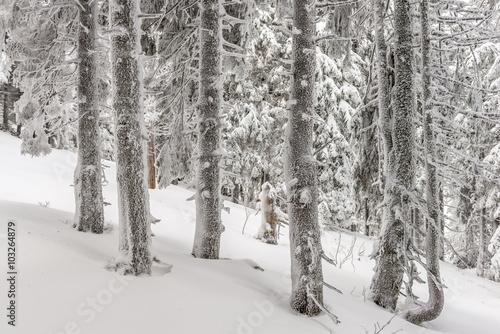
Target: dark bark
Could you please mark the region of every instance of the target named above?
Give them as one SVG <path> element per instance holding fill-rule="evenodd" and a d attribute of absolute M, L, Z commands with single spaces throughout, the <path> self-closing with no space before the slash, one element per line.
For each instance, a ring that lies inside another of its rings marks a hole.
<path fill-rule="evenodd" d="M 9 131 L 9 93 L 8 91 L 3 94 L 3 128 L 6 130 L 4 131 Z"/>

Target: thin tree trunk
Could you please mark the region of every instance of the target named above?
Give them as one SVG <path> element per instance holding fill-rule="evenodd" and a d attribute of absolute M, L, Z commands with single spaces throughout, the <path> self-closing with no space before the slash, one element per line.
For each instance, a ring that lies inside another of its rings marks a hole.
<path fill-rule="evenodd" d="M 439 236 L 439 260 L 444 261 L 445 259 L 444 235 L 445 231 L 445 220 L 441 218 L 439 224 L 440 231 Z M 442 213 L 444 212 L 444 194 L 443 187 L 439 185 L 439 212 Z M 437 154 L 436 156 L 436 161 L 437 159 Z"/>
<path fill-rule="evenodd" d="M 395 310 L 403 277 L 405 262 L 404 254 L 406 250 L 407 226 L 411 216 L 409 197 L 409 192 L 413 191 L 414 179 L 414 157 L 415 139 L 414 116 L 413 64 L 411 20 L 410 11 L 410 3 L 406 0 L 395 0 L 394 20 L 395 30 L 395 81 L 393 101 L 394 112 L 392 134 L 390 130 L 391 125 L 386 102 L 388 95 L 388 90 L 379 97 L 385 105 L 381 105 L 381 129 L 384 140 L 385 169 L 386 173 L 384 198 L 387 206 L 384 211 L 384 221 L 378 249 L 377 263 L 372 283 L 372 289 L 374 302 L 382 307 Z M 383 67 L 385 42 L 383 32 L 383 16 L 385 8 L 380 0 L 375 1 L 377 46 L 379 50 L 379 80 L 385 80 L 386 76 Z M 387 82 L 379 86 L 379 90 L 387 88 Z"/>
<path fill-rule="evenodd" d="M 378 91 L 379 119 L 379 126 L 382 137 L 383 145 L 383 153 L 384 191 L 384 199 L 383 216 L 380 245 L 378 245 L 375 272 L 372 282 L 371 288 L 374 302 L 383 307 L 390 308 L 394 308 L 398 297 L 401 282 L 397 282 L 396 291 L 387 290 L 387 284 L 384 276 L 379 273 L 383 272 L 381 266 L 385 266 L 387 261 L 384 258 L 386 253 L 386 249 L 390 250 L 389 237 L 391 231 L 387 229 L 394 224 L 394 215 L 390 206 L 393 201 L 393 195 L 389 185 L 389 181 L 391 174 L 390 154 L 393 148 L 391 119 L 392 119 L 389 107 L 389 87 L 387 57 L 387 48 L 385 38 L 384 18 L 385 14 L 385 7 L 382 0 L 374 0 L 375 34 L 377 51 Z"/>
<path fill-rule="evenodd" d="M 487 232 L 486 208 L 483 207 L 480 212 L 479 241 L 479 250 L 476 271 L 477 275 L 481 277 L 487 277 L 491 256 L 488 250 L 488 246 L 490 239 Z"/>
<path fill-rule="evenodd" d="M 147 135 L 145 127 L 142 100 L 142 80 L 139 69 L 140 39 L 140 28 L 137 16 L 139 12 L 139 0 L 111 0 L 110 5 L 110 16 L 111 28 L 115 31 L 111 40 L 112 75 L 114 91 L 113 96 L 113 107 L 115 114 L 116 136 L 116 153 L 120 224 L 120 251 L 127 255 L 133 275 L 150 274 L 152 261 L 150 247 L 148 200 L 146 176 L 146 143 Z"/>
<path fill-rule="evenodd" d="M 414 208 L 412 211 L 412 224 L 413 230 L 412 237 L 413 247 L 416 249 L 422 250 L 423 246 L 422 237 L 420 233 L 422 230 L 422 224 L 420 214 L 420 212 L 418 208 Z"/>
<path fill-rule="evenodd" d="M 220 239 L 223 228 L 221 221 L 221 206 L 220 159 L 221 125 L 220 125 L 222 93 L 221 88 L 222 73 L 221 62 L 221 44 L 222 28 L 220 16 L 221 5 L 220 0 L 201 0 L 200 53 L 200 89 L 198 135 L 198 154 L 196 182 L 196 228 L 192 254 L 197 258 L 218 259 L 220 247 Z"/>
<path fill-rule="evenodd" d="M 292 309 L 302 314 L 313 316 L 321 312 L 319 304 L 323 304 L 323 280 L 321 259 L 320 255 L 322 251 L 318 218 L 318 194 L 316 174 L 316 165 L 313 156 L 313 123 L 315 99 L 315 93 L 314 89 L 315 79 L 316 56 L 315 52 L 316 14 L 314 0 L 293 0 L 293 24 L 294 30 L 292 52 L 294 64 L 292 69 L 293 79 L 291 96 L 292 101 L 289 113 L 285 144 L 286 149 L 285 158 L 285 178 L 287 186 L 288 208 L 290 231 L 291 272 L 292 286 L 291 305 Z"/>
<path fill-rule="evenodd" d="M 154 134 L 151 130 L 149 133 L 147 147 L 147 156 L 148 178 L 148 185 L 149 189 L 155 189 L 156 187 L 156 170 L 155 163 L 156 159 L 155 148 L 155 136 Z"/>
<path fill-rule="evenodd" d="M 368 198 L 365 198 L 363 202 L 364 208 L 364 215 L 365 227 L 365 231 L 364 231 L 366 236 L 370 236 L 370 227 L 369 220 L 370 214 L 368 202 Z"/>
<path fill-rule="evenodd" d="M 458 212 L 460 223 L 464 226 L 465 230 L 465 244 L 464 248 L 465 254 L 465 259 L 466 263 L 458 262 L 459 266 L 464 264 L 466 268 L 472 268 L 476 266 L 477 262 L 476 244 L 475 241 L 474 225 L 472 219 L 473 207 L 471 199 L 472 194 L 475 190 L 475 178 L 473 177 L 469 185 L 465 185 L 460 188 L 460 200 L 459 205 Z M 467 184 L 470 180 L 466 180 Z"/>
<path fill-rule="evenodd" d="M 409 311 L 405 315 L 406 319 L 413 323 L 418 324 L 436 319 L 440 314 L 444 305 L 444 295 L 441 283 L 439 263 L 441 223 L 440 202 L 439 196 L 440 194 L 439 184 L 437 179 L 436 154 L 435 140 L 433 126 L 433 120 L 431 112 L 432 108 L 432 97 L 430 89 L 431 84 L 430 69 L 430 40 L 428 10 L 429 7 L 428 0 L 421 0 L 421 24 L 422 54 L 423 118 L 424 146 L 424 154 L 426 177 L 426 193 L 427 207 L 429 218 L 427 222 L 426 237 L 426 262 L 428 270 L 427 280 L 429 295 L 429 299 L 427 303 Z"/>
<path fill-rule="evenodd" d="M 98 96 L 98 78 L 96 70 L 96 55 L 95 51 L 97 22 L 97 2 L 92 0 L 80 0 L 79 10 L 78 54 L 80 59 L 78 70 L 79 75 L 78 80 L 78 156 L 77 165 L 74 175 L 74 181 L 76 208 L 74 222 L 79 231 L 98 233 L 103 233 L 104 219 L 102 185 L 101 179 L 102 177 L 100 143 Z"/>
<path fill-rule="evenodd" d="M 7 83 L 5 86 L 5 91 L 3 95 L 3 126 L 5 130 L 5 131 L 9 132 L 9 106 L 9 91 Z"/>
<path fill-rule="evenodd" d="M 154 125 L 150 125 L 146 127 L 148 131 L 147 154 L 147 169 L 148 185 L 149 189 L 156 189 L 156 165 L 155 140 Z M 156 41 L 154 35 L 149 31 L 155 22 L 155 19 L 142 19 L 141 28 L 144 32 L 141 37 L 141 47 L 144 54 L 150 57 L 154 56 L 157 52 Z M 165 4 L 165 0 L 142 0 L 140 2 L 140 6 L 141 13 L 148 14 L 159 14 Z M 148 80 L 145 77 L 144 80 Z"/>

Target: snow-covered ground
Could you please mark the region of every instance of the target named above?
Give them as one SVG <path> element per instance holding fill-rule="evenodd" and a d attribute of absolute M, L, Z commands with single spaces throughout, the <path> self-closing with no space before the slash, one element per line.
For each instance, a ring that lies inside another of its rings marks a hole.
<path fill-rule="evenodd" d="M 375 332 L 375 325 L 384 326 L 393 315 L 379 308 L 367 298 L 374 262 L 368 259 L 374 240 L 364 236 L 341 233 L 332 232 L 323 234 L 323 249 L 343 266 L 335 267 L 324 263 L 324 280 L 341 290 L 343 295 L 325 288 L 325 300 L 330 310 L 338 316 L 341 323 L 335 326 L 326 315 L 310 318 L 294 314 L 288 306 L 290 285 L 289 272 L 290 260 L 287 230 L 283 230 L 278 246 L 268 245 L 253 238 L 260 224 L 260 217 L 253 215 L 249 217 L 244 236 L 241 231 L 246 217 L 244 207 L 225 202 L 231 213 L 223 212 L 223 220 L 226 230 L 222 235 L 221 260 L 215 261 L 195 259 L 190 255 L 194 233 L 194 201 L 186 201 L 194 192 L 175 186 L 150 192 L 152 213 L 162 221 L 154 226 L 153 251 L 162 262 L 154 264 L 152 277 L 124 277 L 105 270 L 106 262 L 118 253 L 116 187 L 113 163 L 107 163 L 106 176 L 109 182 L 104 189 L 105 201 L 111 203 L 105 210 L 109 227 L 104 235 L 83 234 L 71 227 L 74 206 L 72 178 L 76 157 L 73 153 L 56 150 L 46 158 L 34 158 L 20 155 L 20 141 L 0 131 L 0 260 L 7 275 L 7 222 L 14 219 L 17 224 L 17 263 L 18 271 L 16 328 L 7 325 L 7 279 L 2 279 L 0 285 L 1 333 L 46 334 L 104 334 L 171 333 L 184 334 L 317 333 L 362 334 Z M 442 263 L 443 282 L 447 285 L 445 308 L 440 318 L 421 327 L 410 324 L 397 316 L 380 333 L 411 333 L 498 334 L 500 327 L 500 285 L 477 277 L 470 271 L 460 270 L 447 263 Z M 418 286 L 414 290 L 426 300 L 426 286 Z M 265 271 L 253 269 L 256 263 Z M 353 240 L 352 257 L 348 254 Z"/>

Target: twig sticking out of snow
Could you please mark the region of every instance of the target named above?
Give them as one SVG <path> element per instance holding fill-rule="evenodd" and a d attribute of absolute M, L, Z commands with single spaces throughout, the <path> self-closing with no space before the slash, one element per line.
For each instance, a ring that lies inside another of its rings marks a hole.
<path fill-rule="evenodd" d="M 242 230 L 242 234 L 244 234 L 245 228 L 249 218 L 253 211 L 255 211 L 255 210 L 249 207 L 247 203 L 243 203 L 239 200 L 237 200 L 238 204 L 243 205 L 245 208 L 245 221 Z M 256 214 L 260 211 L 258 209 Z"/>
<path fill-rule="evenodd" d="M 382 330 L 388 326 L 395 317 L 399 315 L 399 313 L 396 313 L 388 320 L 386 324 L 385 324 L 381 327 L 379 323 L 374 324 L 374 330 L 373 334 L 378 334 L 382 332 Z M 396 331 L 391 334 L 394 334 L 398 332 L 402 331 L 402 329 L 400 329 Z"/>
<path fill-rule="evenodd" d="M 307 293 L 308 297 L 310 297 L 319 308 L 328 315 L 335 325 L 339 324 L 340 322 L 338 318 L 338 317 L 328 310 L 315 298 L 314 294 L 310 293 L 310 289 L 308 285 L 307 288 Z"/>

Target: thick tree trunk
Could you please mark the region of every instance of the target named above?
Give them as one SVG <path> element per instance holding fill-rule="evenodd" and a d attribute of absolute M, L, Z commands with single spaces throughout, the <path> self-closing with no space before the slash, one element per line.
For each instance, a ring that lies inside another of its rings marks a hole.
<path fill-rule="evenodd" d="M 221 127 L 220 123 L 222 94 L 221 43 L 222 28 L 220 16 L 220 0 L 201 0 L 200 53 L 200 87 L 198 135 L 198 155 L 196 181 L 196 229 L 192 254 L 197 258 L 218 259 L 220 247 L 220 238 L 223 228 L 221 221 L 221 209 L 222 203 L 221 196 L 220 169 L 219 165 L 221 157 L 220 149 L 221 139 Z"/>
<path fill-rule="evenodd" d="M 395 0 L 394 20 L 395 30 L 395 82 L 393 100 L 394 115 L 392 133 L 390 129 L 390 116 L 386 103 L 381 109 L 381 129 L 384 141 L 386 175 L 384 196 L 386 204 L 383 226 L 377 254 L 377 263 L 372 283 L 372 289 L 374 302 L 382 307 L 395 310 L 402 282 L 405 262 L 404 255 L 406 248 L 407 226 L 411 217 L 409 198 L 409 192 L 413 191 L 414 179 L 414 152 L 415 144 L 414 109 L 412 36 L 410 10 L 410 3 L 406 0 Z M 382 63 L 385 58 L 383 32 L 383 21 L 384 7 L 381 1 L 375 0 L 377 46 L 379 50 L 379 80 L 386 80 L 387 76 Z M 387 102 L 388 90 L 380 98 L 382 104 Z M 378 90 L 388 88 L 388 84 L 384 83 Z"/>
<path fill-rule="evenodd" d="M 147 134 L 145 128 L 142 101 L 142 81 L 139 64 L 140 44 L 140 28 L 137 16 L 139 12 L 139 5 L 138 0 L 111 0 L 110 5 L 110 17 L 111 27 L 114 31 L 111 42 L 112 76 L 114 90 L 113 95 L 113 108 L 115 113 L 117 178 L 119 203 L 120 223 L 120 251 L 125 254 L 130 262 L 132 273 L 136 275 L 151 273 L 151 262 L 148 202 L 146 175 L 146 146 Z"/>
<path fill-rule="evenodd" d="M 441 284 L 440 271 L 439 264 L 441 224 L 440 201 L 440 192 L 437 177 L 435 137 L 433 127 L 433 120 L 431 112 L 432 108 L 432 97 L 430 88 L 431 84 L 430 69 L 430 40 L 428 10 L 429 7 L 428 0 L 422 0 L 421 5 L 421 27 L 422 49 L 422 67 L 423 105 L 424 155 L 426 178 L 426 193 L 427 207 L 429 218 L 427 222 L 426 237 L 426 263 L 429 271 L 427 276 L 427 280 L 429 295 L 429 299 L 427 303 L 407 312 L 405 316 L 408 321 L 418 324 L 436 319 L 440 314 L 444 305 L 444 293 Z"/>
<path fill-rule="evenodd" d="M 292 284 L 291 307 L 297 312 L 311 316 L 318 314 L 321 310 L 317 304 L 323 304 L 323 283 L 321 257 L 322 250 L 318 220 L 318 194 L 316 174 L 316 166 L 313 154 L 313 123 L 315 100 L 315 68 L 316 64 L 315 43 L 315 25 L 316 15 L 314 0 L 293 0 L 293 25 L 294 31 L 292 51 L 294 64 L 292 69 L 293 79 L 291 96 L 292 101 L 289 113 L 285 144 L 286 149 L 285 158 L 285 178 L 287 186 L 288 210 L 290 229 L 291 272 Z"/>
<path fill-rule="evenodd" d="M 92 0 L 80 0 L 78 44 L 78 52 L 80 60 L 78 70 L 79 75 L 78 80 L 78 156 L 77 165 L 74 175 L 74 180 L 76 207 L 74 222 L 79 231 L 102 233 L 104 224 L 101 159 L 99 125 L 98 90 L 98 78 L 96 70 L 96 54 L 95 50 L 97 22 L 97 2 Z"/>

